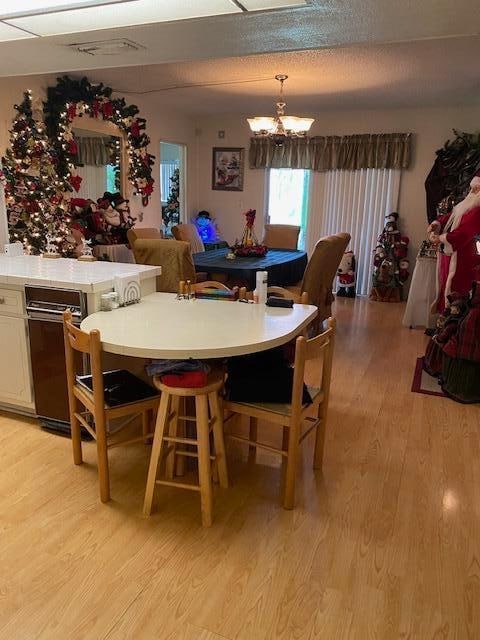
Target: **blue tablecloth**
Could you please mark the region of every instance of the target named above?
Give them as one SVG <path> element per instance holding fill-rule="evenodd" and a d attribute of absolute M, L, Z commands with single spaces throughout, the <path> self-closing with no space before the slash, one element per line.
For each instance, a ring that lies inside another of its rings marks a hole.
<path fill-rule="evenodd" d="M 255 288 L 257 271 L 268 271 L 268 285 L 286 286 L 298 283 L 302 278 L 307 262 L 307 255 L 305 251 L 281 249 L 270 249 L 265 257 L 238 257 L 231 261 L 225 258 L 230 249 L 219 249 L 211 251 L 193 254 L 193 260 L 197 271 L 212 273 L 222 273 L 241 281 L 251 289 Z"/>

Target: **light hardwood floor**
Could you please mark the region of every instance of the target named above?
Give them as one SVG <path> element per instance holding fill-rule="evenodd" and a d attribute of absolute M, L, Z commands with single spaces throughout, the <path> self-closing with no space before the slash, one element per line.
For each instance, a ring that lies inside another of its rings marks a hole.
<path fill-rule="evenodd" d="M 201 529 L 198 495 L 162 488 L 158 490 L 156 514 L 147 520 L 141 516 L 149 449 L 141 445 L 111 451 L 111 503 L 99 503 L 92 445 L 85 445 L 85 466 L 72 465 L 70 441 L 40 431 L 34 422 L 4 413 L 0 417 L 0 640 L 76 640 L 159 639 L 163 640 L 352 639 L 480 639 L 480 408 L 409 392 L 416 358 L 423 352 L 425 337 L 400 326 L 403 305 L 344 300 L 337 302 L 338 332 L 323 476 L 310 470 L 312 450 L 305 446 L 306 468 L 298 484 L 298 509 L 285 512 L 278 501 L 280 476 L 277 459 L 263 454 L 253 465 L 242 446 L 230 449 L 231 489 L 216 491 L 215 520 L 211 529 Z"/>

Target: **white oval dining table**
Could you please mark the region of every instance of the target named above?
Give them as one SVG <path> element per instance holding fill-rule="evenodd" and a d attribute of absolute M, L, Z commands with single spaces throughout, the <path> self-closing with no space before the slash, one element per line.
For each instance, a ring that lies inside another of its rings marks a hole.
<path fill-rule="evenodd" d="M 107 312 L 95 312 L 81 322 L 81 329 L 87 332 L 96 329 L 100 331 L 102 346 L 106 352 L 144 358 L 181 359 L 190 358 L 221 358 L 257 352 L 284 344 L 301 333 L 317 314 L 316 306 L 296 304 L 291 308 L 275 308 L 260 304 L 248 304 L 240 302 L 209 300 L 177 300 L 175 294 L 165 293 L 153 293 L 143 298 L 140 303 Z"/>

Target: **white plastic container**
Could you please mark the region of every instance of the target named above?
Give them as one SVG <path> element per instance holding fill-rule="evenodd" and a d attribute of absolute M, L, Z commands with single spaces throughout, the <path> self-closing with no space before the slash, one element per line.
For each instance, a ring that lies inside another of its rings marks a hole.
<path fill-rule="evenodd" d="M 256 287 L 255 291 L 257 296 L 254 296 L 259 304 L 265 304 L 267 300 L 268 273 L 267 271 L 257 271 L 256 274 Z"/>

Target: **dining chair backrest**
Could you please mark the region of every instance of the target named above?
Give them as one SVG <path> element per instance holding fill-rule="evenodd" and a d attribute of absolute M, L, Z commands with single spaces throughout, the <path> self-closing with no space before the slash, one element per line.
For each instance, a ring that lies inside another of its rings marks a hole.
<path fill-rule="evenodd" d="M 299 295 L 296 294 L 282 287 L 274 286 L 268 286 L 267 289 L 267 297 L 273 296 L 288 299 L 293 299 L 294 303 L 301 304 L 309 304 L 308 292 L 303 292 Z M 253 300 L 253 291 L 247 291 L 246 287 L 240 287 L 239 292 L 239 299 Z"/>
<path fill-rule="evenodd" d="M 205 251 L 205 247 L 203 242 L 195 225 L 191 223 L 186 223 L 184 224 L 180 224 L 172 227 L 172 233 L 175 239 L 181 241 L 185 241 L 190 243 L 192 253 L 199 253 Z"/>
<path fill-rule="evenodd" d="M 73 388 L 76 382 L 76 365 L 74 352 L 76 351 L 90 356 L 90 366 L 91 370 L 94 401 L 97 406 L 104 407 L 104 395 L 103 372 L 101 358 L 102 351 L 100 333 L 98 330 L 93 330 L 89 333 L 84 332 L 73 324 L 71 311 L 66 310 L 63 315 L 64 339 L 68 390 L 69 394 L 73 394 Z"/>
<path fill-rule="evenodd" d="M 300 226 L 280 224 L 265 224 L 265 231 L 263 240 L 263 244 L 270 248 L 289 249 L 297 249 L 298 239 L 300 231 Z"/>
<path fill-rule="evenodd" d="M 199 283 L 195 285 L 195 291 L 201 291 L 207 289 L 213 289 L 218 290 L 231 291 L 232 289 L 223 283 L 216 281 L 211 280 L 207 280 Z"/>
<path fill-rule="evenodd" d="M 291 405 L 291 411 L 292 419 L 300 415 L 303 405 L 303 388 L 305 377 L 305 366 L 307 361 L 321 359 L 323 364 L 319 368 L 319 382 L 313 385 L 323 393 L 323 401 L 327 406 L 330 391 L 331 375 L 336 326 L 335 320 L 331 317 L 327 320 L 327 329 L 320 334 L 310 339 L 300 335 L 295 342 L 294 376 L 293 383 Z"/>
<path fill-rule="evenodd" d="M 318 311 L 317 322 L 321 322 L 331 315 L 331 304 L 334 299 L 332 291 L 334 278 L 343 255 L 350 241 L 350 235 L 347 233 L 340 233 L 335 235 L 325 237 L 320 239 L 316 244 L 313 253 L 308 262 L 302 281 L 300 290 L 308 292 L 309 303 L 318 306 Z"/>
<path fill-rule="evenodd" d="M 178 284 L 180 280 L 196 282 L 195 268 L 193 261 L 191 248 L 189 243 L 175 240 L 156 239 L 135 240 L 135 242 L 132 247 L 136 263 L 138 264 L 160 266 L 162 267 L 162 274 L 157 277 L 157 291 L 177 293 L 178 289 Z"/>
<path fill-rule="evenodd" d="M 133 227 L 127 231 L 127 240 L 132 248 L 136 240 L 145 239 L 162 239 L 163 236 L 159 229 L 153 228 Z"/>

